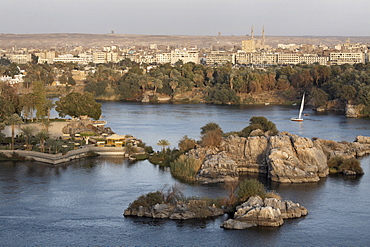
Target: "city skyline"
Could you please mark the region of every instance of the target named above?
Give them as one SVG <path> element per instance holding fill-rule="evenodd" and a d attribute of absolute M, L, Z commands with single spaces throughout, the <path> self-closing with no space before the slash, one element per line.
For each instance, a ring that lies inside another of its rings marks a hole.
<path fill-rule="evenodd" d="M 291 0 L 251 0 L 247 1 L 235 0 L 224 1 L 214 0 L 155 0 L 128 0 L 124 1 L 116 0 L 96 0 L 92 1 L 82 0 L 32 0 L 17 0 L 9 1 L 1 0 L 2 13 L 0 17 L 1 24 L 0 33 L 28 34 L 35 33 L 92 33 L 101 34 L 113 32 L 117 34 L 172 35 L 216 35 L 220 34 L 225 36 L 234 35 L 238 36 L 249 35 L 251 26 L 254 26 L 254 35 L 259 36 L 264 25 L 266 36 L 303 36 L 307 35 L 318 36 L 370 36 L 367 25 L 370 20 L 370 0 L 355 0 L 351 1 L 337 0 L 313 0 L 297 5 L 297 1 Z"/>

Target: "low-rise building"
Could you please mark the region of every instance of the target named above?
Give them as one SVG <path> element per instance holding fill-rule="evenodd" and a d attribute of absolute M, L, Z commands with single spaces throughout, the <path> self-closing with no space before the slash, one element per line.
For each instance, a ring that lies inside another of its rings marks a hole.
<path fill-rule="evenodd" d="M 354 64 L 357 63 L 364 63 L 365 61 L 365 54 L 363 53 L 351 53 L 337 52 L 333 52 L 329 54 L 329 61 L 331 65 Z"/>
<path fill-rule="evenodd" d="M 207 53 L 206 56 L 206 64 L 209 65 L 223 65 L 229 62 L 233 64 L 235 64 L 235 59 L 236 55 L 233 53 L 222 51 L 211 51 L 211 53 Z"/>

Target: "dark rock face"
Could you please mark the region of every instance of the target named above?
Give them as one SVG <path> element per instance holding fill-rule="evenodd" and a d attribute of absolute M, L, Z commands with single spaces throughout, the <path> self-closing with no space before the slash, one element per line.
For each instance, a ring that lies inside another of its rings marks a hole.
<path fill-rule="evenodd" d="M 205 201 L 199 200 L 192 200 L 187 203 L 179 203 L 175 205 L 165 204 L 157 204 L 151 207 L 145 207 L 141 206 L 137 208 L 127 208 L 124 212 L 124 216 L 150 217 L 151 218 L 167 218 L 177 220 L 184 220 L 198 218 L 203 218 L 214 217 L 222 215 L 226 212 L 222 209 L 211 206 L 206 206 Z"/>
<path fill-rule="evenodd" d="M 279 226 L 284 223 L 284 219 L 301 217 L 307 215 L 308 213 L 307 209 L 297 203 L 293 203 L 292 201 L 284 201 L 274 198 L 267 198 L 263 200 L 258 196 L 254 197 L 250 197 L 247 202 L 244 203 L 237 207 L 233 218 L 226 221 L 220 226 L 227 229 L 243 229 L 248 228 L 254 226 Z"/>
<path fill-rule="evenodd" d="M 195 179 L 202 183 L 216 183 L 236 180 L 240 172 L 261 173 L 266 173 L 272 181 L 284 183 L 292 183 L 315 182 L 319 181 L 321 177 L 326 177 L 329 172 L 327 161 L 330 157 L 338 155 L 347 158 L 358 157 L 366 154 L 370 154 L 370 137 L 359 136 L 354 143 L 328 141 L 320 139 L 311 139 L 290 134 L 286 132 L 283 132 L 278 135 L 269 137 L 263 136 L 255 136 L 246 138 L 242 137 L 232 136 L 225 138 L 219 147 L 210 149 L 204 148 L 199 148 L 191 150 L 187 155 L 192 156 L 203 161 L 203 165 Z"/>

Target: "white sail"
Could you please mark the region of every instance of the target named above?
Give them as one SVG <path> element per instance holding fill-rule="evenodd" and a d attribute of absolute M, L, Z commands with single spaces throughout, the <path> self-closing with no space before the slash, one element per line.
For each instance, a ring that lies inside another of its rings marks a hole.
<path fill-rule="evenodd" d="M 291 118 L 292 121 L 303 121 L 302 115 L 304 106 L 304 104 L 305 92 L 303 95 L 301 104 L 299 113 L 298 117 Z"/>
<path fill-rule="evenodd" d="M 303 94 L 302 100 L 301 104 L 298 118 L 301 119 L 302 119 L 302 115 L 304 106 L 304 102 L 305 94 Z"/>

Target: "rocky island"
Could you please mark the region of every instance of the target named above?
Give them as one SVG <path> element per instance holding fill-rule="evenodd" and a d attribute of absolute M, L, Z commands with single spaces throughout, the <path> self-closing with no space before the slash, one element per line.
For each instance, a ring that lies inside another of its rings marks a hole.
<path fill-rule="evenodd" d="M 196 181 L 203 183 L 213 183 L 233 181 L 238 180 L 240 173 L 263 173 L 274 182 L 287 183 L 293 183 L 316 182 L 329 174 L 328 160 L 336 156 L 340 156 L 347 159 L 350 158 L 360 157 L 370 153 L 370 137 L 358 136 L 355 141 L 351 143 L 345 142 L 337 142 L 315 138 L 312 139 L 291 134 L 286 131 L 274 136 L 257 136 L 241 137 L 232 135 L 224 138 L 219 146 L 215 147 L 200 147 L 190 150 L 186 155 L 200 159 L 202 163 L 201 167 L 196 176 Z"/>

